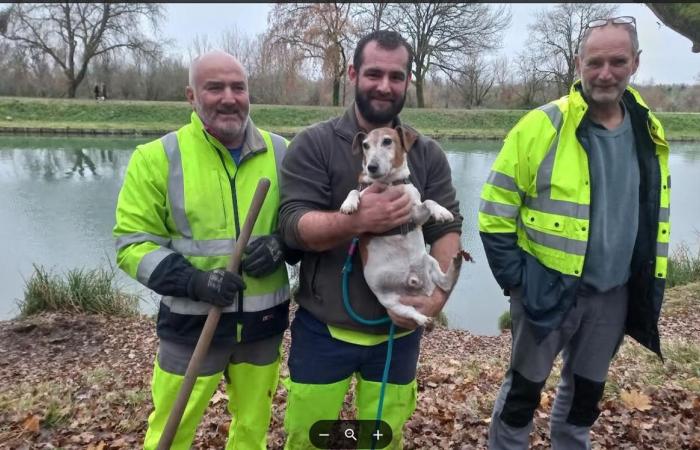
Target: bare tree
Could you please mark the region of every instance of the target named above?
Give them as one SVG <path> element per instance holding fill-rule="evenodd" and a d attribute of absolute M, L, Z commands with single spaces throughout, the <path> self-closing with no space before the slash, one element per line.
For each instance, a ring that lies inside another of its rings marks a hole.
<path fill-rule="evenodd" d="M 516 97 L 515 76 L 515 72 L 508 57 L 504 55 L 502 55 L 492 60 L 494 80 L 494 102 L 491 103 L 490 107 L 501 108 L 511 108 Z"/>
<path fill-rule="evenodd" d="M 536 57 L 529 53 L 519 53 L 516 63 L 517 70 L 520 80 L 520 87 L 516 90 L 516 94 L 519 98 L 519 106 L 526 108 L 531 108 L 537 105 L 539 99 L 538 94 L 541 95 L 547 83 L 546 77 L 536 69 Z"/>
<path fill-rule="evenodd" d="M 415 65 L 413 71 L 413 80 L 416 89 L 417 107 L 424 107 L 423 85 L 426 75 L 434 67 L 445 73 L 448 77 L 453 78 L 460 73 L 466 56 L 475 52 L 493 50 L 500 46 L 501 35 L 510 23 L 509 7 L 502 5 L 497 6 L 481 3 L 404 3 L 392 4 L 382 17 L 383 24 L 401 33 L 412 46 L 415 58 Z"/>
<path fill-rule="evenodd" d="M 486 61 L 482 53 L 477 53 L 469 56 L 460 70 L 461 75 L 455 82 L 461 93 L 466 107 L 468 108 L 479 107 L 483 105 L 484 100 L 495 83 L 495 72 L 493 62 Z"/>
<path fill-rule="evenodd" d="M 237 27 L 233 27 L 223 32 L 220 38 L 220 45 L 223 50 L 235 56 L 245 68 L 248 73 L 256 71 L 259 63 L 260 57 L 259 41 L 250 38 L 246 35 L 241 33 Z"/>
<path fill-rule="evenodd" d="M 187 51 L 190 61 L 207 52 L 214 49 L 213 45 L 209 40 L 209 36 L 206 34 L 201 34 L 197 33 L 191 40 L 187 48 Z"/>
<path fill-rule="evenodd" d="M 180 59 L 166 56 L 162 58 L 146 58 L 142 60 L 143 64 L 139 64 L 140 80 L 143 87 L 143 92 L 139 97 L 148 100 L 180 100 L 184 99 L 185 93 L 185 87 L 188 83 L 188 68 Z"/>
<path fill-rule="evenodd" d="M 322 72 L 331 78 L 333 86 L 332 102 L 337 107 L 340 103 L 340 88 L 345 76 L 348 59 L 347 54 L 353 32 L 350 14 L 350 7 L 348 3 L 331 2 L 329 3 L 281 3 L 275 4 L 268 17 L 268 23 L 273 39 L 273 44 L 291 45 L 301 49 L 305 57 L 320 61 Z"/>
<path fill-rule="evenodd" d="M 259 52 L 259 63 L 249 70 L 249 89 L 252 103 L 283 104 L 296 104 L 303 103 L 304 96 L 302 92 L 304 79 L 301 74 L 304 63 L 304 56 L 298 47 L 278 42 L 273 44 L 275 39 L 270 30 L 268 32 L 257 36 L 255 45 Z M 320 96 L 313 96 L 318 100 Z"/>
<path fill-rule="evenodd" d="M 617 9 L 617 5 L 597 3 L 563 3 L 535 12 L 535 21 L 529 26 L 530 34 L 527 45 L 528 51 L 534 56 L 532 60 L 535 70 L 557 85 L 558 95 L 564 95 L 573 83 L 576 77 L 575 68 L 575 55 L 588 22 L 594 19 L 610 17 Z"/>
<path fill-rule="evenodd" d="M 163 8 L 161 4 L 137 3 L 13 3 L 8 13 L 0 14 L 0 35 L 16 43 L 19 47 L 28 51 L 39 52 L 48 56 L 56 66 L 60 68 L 67 82 L 67 97 L 75 98 L 77 89 L 85 77 L 91 62 L 96 56 L 124 49 L 153 55 L 159 52 L 159 45 L 145 36 L 139 28 L 140 19 L 147 19 L 155 30 L 163 14 Z"/>
<path fill-rule="evenodd" d="M 353 21 L 356 25 L 356 31 L 359 36 L 384 28 L 390 28 L 396 26 L 396 23 L 387 23 L 388 18 L 387 13 L 391 3 L 385 2 L 376 2 L 374 3 L 359 3 L 351 5 L 351 13 Z"/>

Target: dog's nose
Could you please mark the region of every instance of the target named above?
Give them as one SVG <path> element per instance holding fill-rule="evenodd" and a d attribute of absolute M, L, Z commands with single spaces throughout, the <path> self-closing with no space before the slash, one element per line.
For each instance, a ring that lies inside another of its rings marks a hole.
<path fill-rule="evenodd" d="M 367 170 L 371 173 L 375 173 L 378 169 L 378 164 L 372 163 L 367 166 Z"/>

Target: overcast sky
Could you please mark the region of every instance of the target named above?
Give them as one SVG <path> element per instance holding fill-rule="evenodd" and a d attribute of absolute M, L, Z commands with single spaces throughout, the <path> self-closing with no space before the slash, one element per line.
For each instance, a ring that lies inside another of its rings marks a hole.
<path fill-rule="evenodd" d="M 644 5 L 635 3 L 624 3 L 619 6 L 618 15 L 631 15 L 636 18 L 641 51 L 640 67 L 634 81 L 641 83 L 646 83 L 652 80 L 656 83 L 696 83 L 700 73 L 700 54 L 691 53 L 691 41 L 662 24 L 652 12 Z M 251 37 L 267 29 L 267 16 L 272 4 L 255 3 L 215 4 L 179 4 L 166 4 L 166 20 L 161 29 L 163 36 L 174 39 L 183 54 L 196 35 L 207 35 L 210 43 L 216 43 L 224 31 L 234 26 L 242 33 Z M 502 52 L 512 60 L 518 51 L 522 50 L 528 32 L 527 25 L 534 19 L 533 12 L 540 9 L 553 7 L 553 4 L 511 4 L 512 18 L 510 27 L 506 32 Z"/>

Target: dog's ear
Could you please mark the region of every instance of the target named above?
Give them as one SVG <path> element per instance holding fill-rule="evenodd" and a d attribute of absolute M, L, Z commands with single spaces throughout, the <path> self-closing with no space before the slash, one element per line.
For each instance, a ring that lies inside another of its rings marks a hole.
<path fill-rule="evenodd" d="M 398 135 L 402 145 L 405 151 L 407 152 L 411 149 L 418 137 L 417 133 L 411 129 L 399 125 L 395 129 Z"/>
<path fill-rule="evenodd" d="M 352 154 L 355 155 L 362 153 L 362 144 L 367 135 L 363 132 L 358 132 L 354 137 L 352 145 Z"/>

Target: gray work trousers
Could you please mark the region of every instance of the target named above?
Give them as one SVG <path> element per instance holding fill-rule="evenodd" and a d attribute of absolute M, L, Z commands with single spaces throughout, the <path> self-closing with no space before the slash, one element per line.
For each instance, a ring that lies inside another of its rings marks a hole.
<path fill-rule="evenodd" d="M 550 418 L 551 445 L 554 450 L 591 449 L 589 430 L 599 414 L 597 406 L 602 394 L 610 363 L 624 336 L 628 297 L 627 288 L 623 286 L 604 293 L 584 297 L 578 296 L 574 305 L 558 329 L 553 331 L 541 342 L 537 344 L 523 309 L 519 290 L 512 292 L 510 309 L 512 321 L 512 348 L 510 366 L 495 402 L 489 432 L 489 450 L 516 450 L 527 449 L 533 424 L 532 420 L 544 384 L 551 371 L 556 356 L 562 351 L 563 366 Z"/>

